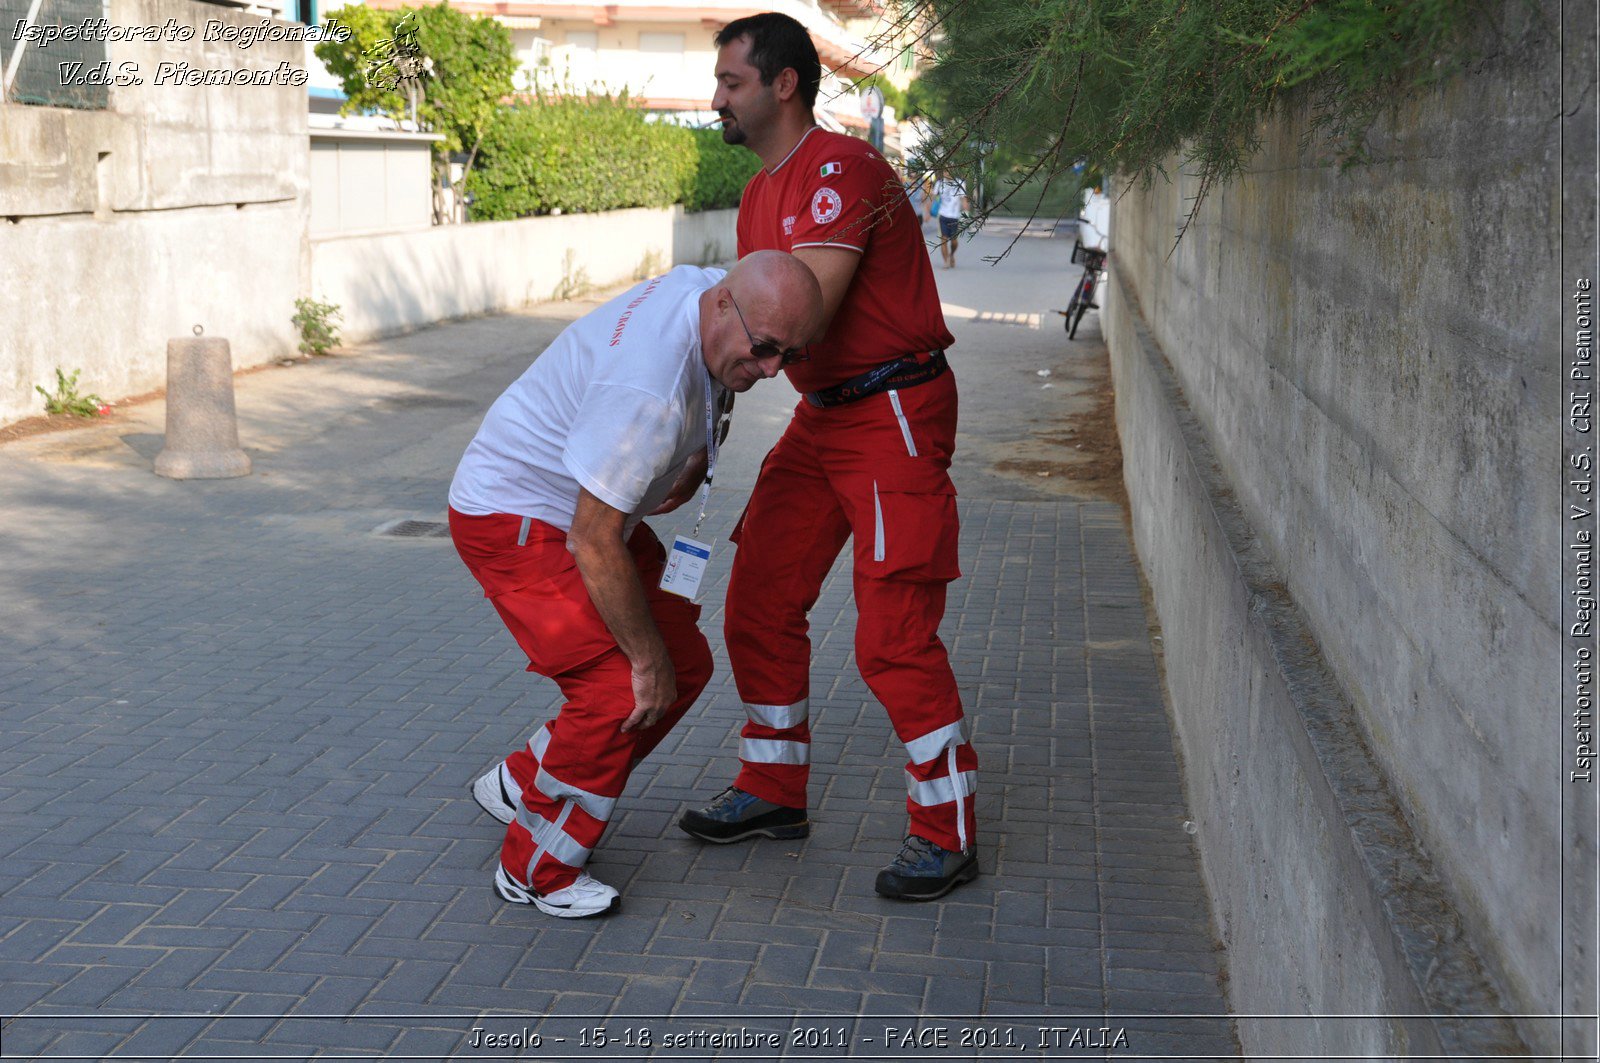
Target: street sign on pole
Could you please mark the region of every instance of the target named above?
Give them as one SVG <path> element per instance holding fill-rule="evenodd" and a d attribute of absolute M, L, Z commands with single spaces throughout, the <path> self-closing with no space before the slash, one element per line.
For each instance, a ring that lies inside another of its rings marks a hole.
<path fill-rule="evenodd" d="M 882 91 L 876 86 L 872 86 L 859 94 L 859 103 L 862 116 L 868 123 L 868 140 L 876 150 L 882 152 L 884 143 L 884 97 Z"/>
<path fill-rule="evenodd" d="M 882 117 L 884 105 L 884 97 L 882 91 L 876 86 L 871 86 L 859 94 L 861 116 L 869 121 Z"/>

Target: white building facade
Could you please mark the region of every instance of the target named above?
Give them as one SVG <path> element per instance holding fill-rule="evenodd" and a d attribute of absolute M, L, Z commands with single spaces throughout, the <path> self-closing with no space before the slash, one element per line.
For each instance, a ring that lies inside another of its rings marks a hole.
<path fill-rule="evenodd" d="M 710 103 L 714 89 L 715 33 L 733 20 L 766 10 L 783 12 L 805 25 L 816 45 L 825 71 L 817 105 L 818 122 L 831 129 L 865 135 L 867 127 L 853 83 L 880 71 L 890 75 L 910 66 L 901 56 L 878 46 L 874 25 L 889 23 L 878 0 L 776 0 L 757 8 L 746 3 L 697 0 L 628 0 L 604 5 L 539 2 L 535 0 L 458 0 L 452 5 L 465 13 L 492 16 L 508 27 L 521 65 L 515 85 L 520 92 L 580 93 L 597 90 L 615 95 L 624 92 L 646 110 L 693 124 L 711 124 L 716 118 Z M 885 125 L 892 135 L 895 117 L 891 108 L 885 113 Z M 398 7 L 401 0 L 377 0 L 371 6 Z"/>

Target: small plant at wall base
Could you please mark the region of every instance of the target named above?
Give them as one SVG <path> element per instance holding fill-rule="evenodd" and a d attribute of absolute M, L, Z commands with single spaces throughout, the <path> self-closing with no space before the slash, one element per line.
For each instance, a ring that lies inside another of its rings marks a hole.
<path fill-rule="evenodd" d="M 41 386 L 36 386 L 36 390 L 44 397 L 46 412 L 52 415 L 67 414 L 80 417 L 104 416 L 110 412 L 110 405 L 95 394 L 79 395 L 77 385 L 81 370 L 75 370 L 66 375 L 59 367 L 55 369 L 57 381 L 56 390 L 53 394 Z"/>
<path fill-rule="evenodd" d="M 666 272 L 669 267 L 664 254 L 661 249 L 654 247 L 647 247 L 634 273 L 634 280 L 645 280 Z"/>
<path fill-rule="evenodd" d="M 297 348 L 304 354 L 317 356 L 324 355 L 339 342 L 339 331 L 334 321 L 342 316 L 338 304 L 322 302 L 308 298 L 300 298 L 295 300 L 296 312 L 292 319 L 301 337 Z"/>
<path fill-rule="evenodd" d="M 594 286 L 585 267 L 576 264 L 576 249 L 568 248 L 563 255 L 562 278 L 551 294 L 554 301 L 566 301 L 579 298 L 593 290 Z"/>

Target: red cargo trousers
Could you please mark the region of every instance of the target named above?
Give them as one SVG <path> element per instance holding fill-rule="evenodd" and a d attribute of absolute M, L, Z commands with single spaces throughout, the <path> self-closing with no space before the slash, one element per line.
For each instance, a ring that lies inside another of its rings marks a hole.
<path fill-rule="evenodd" d="M 509 876 L 543 895 L 570 885 L 600 839 L 631 772 L 683 716 L 707 684 L 713 671 L 709 647 L 697 624 L 700 606 L 658 588 L 666 553 L 650 528 L 641 521 L 627 542 L 650 609 L 676 670 L 677 700 L 653 726 L 624 733 L 619 728 L 634 708 L 630 665 L 590 599 L 561 530 L 543 522 L 510 515 L 471 516 L 450 511 L 451 534 L 460 555 L 530 661 L 528 669 L 555 680 L 566 700 L 554 719 L 540 727 L 523 748 L 508 755 L 505 764 L 520 793 L 511 793 L 518 812 L 506 832 L 500 861 Z"/>
<path fill-rule="evenodd" d="M 958 398 L 952 373 L 912 389 L 883 392 L 843 406 L 818 409 L 802 399 L 788 428 L 766 459 L 747 508 L 731 538 L 739 544 L 731 575 L 724 634 L 747 721 L 741 732 L 741 770 L 734 785 L 761 798 L 789 807 L 806 807 L 810 756 L 808 619 L 824 579 L 847 539 L 854 536 L 854 595 L 858 613 L 855 647 L 858 668 L 907 751 L 906 778 L 910 831 L 947 849 L 966 850 L 977 834 L 972 797 L 976 792 L 977 764 L 945 647 L 937 634 L 949 582 L 958 577 L 959 523 L 948 469 L 954 446 Z"/>

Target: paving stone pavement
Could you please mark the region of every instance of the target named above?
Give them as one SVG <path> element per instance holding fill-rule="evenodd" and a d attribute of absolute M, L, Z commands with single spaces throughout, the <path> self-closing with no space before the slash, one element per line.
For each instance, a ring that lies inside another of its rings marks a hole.
<path fill-rule="evenodd" d="M 719 636 L 727 560 L 714 566 L 703 619 L 719 669 L 699 707 L 636 774 L 590 867 L 625 896 L 620 916 L 566 924 L 498 901 L 489 885 L 502 831 L 471 801 L 466 785 L 557 707 L 555 685 L 523 671 L 524 661 L 445 540 L 384 538 L 372 529 L 399 517 L 438 519 L 450 468 L 489 400 L 482 373 L 508 379 L 563 321 L 536 315 L 482 319 L 375 345 L 358 358 L 240 377 L 240 405 L 258 474 L 238 481 L 172 483 L 148 474 L 160 417 L 0 446 L 0 943 L 0 1055 L 4 1058 L 1219 1058 L 1239 1055 L 1184 802 L 1128 536 L 1117 505 L 1061 499 L 962 498 L 964 578 L 953 586 L 943 633 L 976 731 L 983 877 L 934 904 L 895 904 L 872 893 L 873 874 L 896 851 L 904 826 L 903 752 L 854 668 L 847 550 L 813 613 L 813 835 L 804 842 L 702 847 L 673 826 L 679 811 L 716 793 L 734 773 L 740 709 Z M 724 537 L 744 493 L 714 491 L 707 527 Z M 498 349 L 500 358 L 442 367 L 434 349 Z"/>

